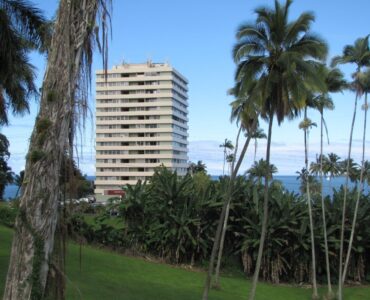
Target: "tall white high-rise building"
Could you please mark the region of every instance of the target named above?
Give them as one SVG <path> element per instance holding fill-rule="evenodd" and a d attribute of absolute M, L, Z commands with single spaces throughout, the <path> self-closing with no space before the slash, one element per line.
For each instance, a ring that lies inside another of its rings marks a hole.
<path fill-rule="evenodd" d="M 112 194 L 126 184 L 135 184 L 139 179 L 143 180 L 150 179 L 156 167 L 163 165 L 172 170 L 176 170 L 179 175 L 185 175 L 187 167 L 188 138 L 188 112 L 187 79 L 170 65 L 166 63 L 153 63 L 149 61 L 142 64 L 124 64 L 115 66 L 107 72 L 107 79 L 102 69 L 96 72 L 96 184 L 95 194 Z"/>

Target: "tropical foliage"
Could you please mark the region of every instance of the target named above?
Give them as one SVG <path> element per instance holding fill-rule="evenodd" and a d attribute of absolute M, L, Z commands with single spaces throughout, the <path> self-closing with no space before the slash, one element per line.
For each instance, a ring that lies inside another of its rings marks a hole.
<path fill-rule="evenodd" d="M 148 255 L 167 262 L 178 264 L 203 265 L 207 260 L 212 247 L 212 241 L 222 204 L 222 196 L 228 185 L 229 177 L 225 176 L 214 182 L 204 173 L 198 173 L 204 179 L 194 178 L 189 175 L 182 177 L 162 167 L 158 169 L 150 182 L 139 182 L 135 185 L 124 186 L 125 195 L 122 200 L 117 199 L 96 218 L 94 224 L 86 222 L 81 214 L 72 216 L 69 229 L 83 236 L 86 241 L 137 255 Z M 279 181 L 273 180 L 269 187 L 269 204 L 271 213 L 267 229 L 266 247 L 262 258 L 261 271 L 261 279 L 275 283 L 286 282 L 305 283 L 311 280 L 310 230 L 306 199 L 302 195 L 288 192 Z M 240 176 L 236 178 L 230 209 L 228 228 L 225 239 L 223 267 L 235 268 L 235 263 L 248 276 L 252 276 L 256 266 L 263 213 L 264 186 L 251 175 L 250 179 Z M 350 260 L 349 280 L 364 282 L 370 278 L 370 234 L 368 224 L 370 216 L 370 196 L 362 194 L 361 199 L 359 220 L 356 228 L 357 238 L 354 242 L 354 254 Z M 336 262 L 338 257 L 340 230 L 341 204 L 344 191 L 343 186 L 325 199 L 329 252 L 332 263 L 331 268 L 332 274 L 337 274 L 338 270 Z M 320 227 L 315 227 L 315 240 L 317 259 L 317 274 L 319 282 L 326 283 L 326 277 L 323 233 Z M 321 207 L 321 194 L 312 194 L 312 206 L 313 218 L 318 225 L 322 222 Z M 107 225 L 106 220 L 112 218 L 109 213 L 112 209 L 116 209 L 122 226 Z M 356 196 L 356 189 L 349 191 L 347 208 L 349 213 L 353 213 Z M 349 237 L 351 224 L 347 224 L 346 243 Z"/>
<path fill-rule="evenodd" d="M 28 54 L 31 50 L 37 49 L 43 51 L 47 49 L 50 37 L 50 27 L 40 10 L 27 1 L 19 0 L 14 1 L 8 0 L 0 0 L 0 38 L 2 45 L 0 49 L 0 125 L 8 124 L 8 112 L 9 108 L 14 114 L 21 114 L 29 111 L 29 97 L 32 95 L 37 95 L 37 90 L 34 84 L 35 70 L 33 66 L 29 63 Z"/>
<path fill-rule="evenodd" d="M 2 201 L 5 188 L 6 185 L 12 183 L 14 179 L 14 175 L 11 169 L 8 165 L 8 160 L 10 156 L 9 149 L 8 151 L 9 146 L 9 142 L 5 135 L 4 135 L 0 133 L 0 201 L 1 199 Z"/>

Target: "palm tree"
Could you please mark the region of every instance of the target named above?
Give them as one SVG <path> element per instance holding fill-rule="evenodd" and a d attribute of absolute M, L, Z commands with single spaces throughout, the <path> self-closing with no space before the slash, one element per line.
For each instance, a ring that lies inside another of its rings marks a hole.
<path fill-rule="evenodd" d="M 0 52 L 0 125 L 8 125 L 8 110 L 11 109 L 14 114 L 22 114 L 29 111 L 29 106 L 28 101 L 30 96 L 37 95 L 37 91 L 34 82 L 35 75 L 33 66 L 29 63 L 27 55 L 33 49 L 46 50 L 50 34 L 49 27 L 41 11 L 36 8 L 28 1 L 20 0 L 0 0 L 0 38 L 2 45 Z"/>
<path fill-rule="evenodd" d="M 330 264 L 329 255 L 329 251 L 327 239 L 327 233 L 326 216 L 324 198 L 323 187 L 324 183 L 323 160 L 323 127 L 325 127 L 328 143 L 329 145 L 328 129 L 324 117 L 324 110 L 333 110 L 334 106 L 333 101 L 327 93 L 319 96 L 317 103 L 317 108 L 320 113 L 320 171 L 321 193 L 321 202 L 323 225 L 324 244 L 325 252 L 325 256 L 326 268 L 328 287 L 328 292 L 327 299 L 333 299 L 334 295 L 331 284 Z M 326 79 L 327 88 L 328 92 L 338 92 L 344 89 L 347 85 L 342 73 L 337 69 L 335 68 L 330 70 L 327 74 Z"/>
<path fill-rule="evenodd" d="M 15 176 L 14 181 L 18 188 L 16 193 L 15 198 L 17 198 L 19 193 L 21 189 L 24 178 L 24 171 L 22 171 L 19 173 L 20 174 Z"/>
<path fill-rule="evenodd" d="M 227 139 L 225 139 L 223 144 L 219 145 L 219 147 L 224 149 L 223 154 L 224 154 L 223 169 L 223 175 L 225 175 L 225 164 L 227 159 L 228 151 L 226 150 L 233 150 L 234 148 L 234 147 L 231 141 Z"/>
<path fill-rule="evenodd" d="M 255 163 L 247 170 L 246 174 L 248 174 L 250 178 L 256 178 L 261 185 L 262 183 L 262 178 L 264 178 L 268 173 L 268 178 L 271 180 L 273 178 L 273 174 L 277 173 L 277 169 L 275 165 L 271 164 L 268 167 L 266 162 L 264 159 L 260 159 L 257 163 L 257 161 L 253 162 Z"/>
<path fill-rule="evenodd" d="M 100 38 L 93 36 L 101 29 L 103 41 L 102 45 L 104 68 L 107 68 L 106 52 L 107 48 L 107 26 L 109 22 L 109 17 L 107 5 L 110 1 L 98 0 L 84 0 L 78 1 L 60 0 L 52 38 L 48 54 L 48 61 L 42 87 L 39 111 L 31 138 L 26 162 L 24 188 L 20 199 L 19 214 L 15 226 L 14 236 L 4 295 L 4 299 L 28 299 L 57 298 L 46 289 L 46 282 L 55 283 L 52 277 L 48 278 L 49 266 L 53 264 L 53 248 L 59 245 L 54 238 L 58 217 L 58 205 L 62 192 L 60 182 L 61 161 L 67 151 L 69 156 L 73 158 L 73 151 L 74 133 L 79 119 L 86 115 L 87 98 L 91 76 L 91 67 L 94 43 Z M 64 286 L 56 285 L 59 293 Z"/>
<path fill-rule="evenodd" d="M 343 51 L 342 56 L 338 56 L 334 57 L 332 61 L 332 65 L 351 63 L 354 63 L 356 66 L 356 70 L 353 75 L 354 79 L 354 83 L 353 86 L 355 90 L 355 101 L 351 127 L 349 141 L 346 172 L 345 189 L 343 201 L 340 244 L 339 265 L 338 296 L 339 300 L 342 300 L 343 286 L 342 282 L 343 272 L 343 265 L 344 243 L 344 235 L 346 215 L 346 205 L 348 185 L 349 175 L 349 165 L 351 156 L 353 131 L 356 117 L 357 103 L 359 96 L 360 98 L 361 91 L 360 84 L 359 86 L 358 76 L 361 71 L 362 67 L 370 65 L 369 35 L 364 38 L 360 38 L 356 40 L 354 45 L 348 45 L 344 47 Z"/>
<path fill-rule="evenodd" d="M 196 163 L 190 162 L 189 163 L 187 171 L 192 175 L 193 175 L 199 172 L 206 172 L 206 166 L 201 160 Z"/>
<path fill-rule="evenodd" d="M 312 212 L 311 198 L 310 191 L 309 174 L 307 170 L 305 179 L 306 185 L 306 193 L 308 208 L 310 228 L 311 246 L 312 270 L 313 294 L 313 298 L 318 298 L 317 286 L 316 277 L 316 256 L 315 251 L 314 232 Z M 305 119 L 299 124 L 299 128 L 304 130 L 304 137 L 305 159 L 305 169 L 308 170 L 308 148 L 309 130 L 314 126 L 318 126 L 310 120 L 307 116 L 307 106 L 305 109 Z"/>
<path fill-rule="evenodd" d="M 332 289 L 331 282 L 330 269 L 329 252 L 327 242 L 325 209 L 323 187 L 324 182 L 323 173 L 323 162 L 324 158 L 323 151 L 323 132 L 325 127 L 328 145 L 329 141 L 328 129 L 324 117 L 324 109 L 334 110 L 334 105 L 329 93 L 338 92 L 344 89 L 347 85 L 340 70 L 336 68 L 329 69 L 323 64 L 319 71 L 323 74 L 327 88 L 324 93 L 320 93 L 309 98 L 308 105 L 309 106 L 319 111 L 320 115 L 320 154 L 316 165 L 311 163 L 310 169 L 320 176 L 321 199 L 321 203 L 323 222 L 324 244 L 325 250 L 326 266 L 328 286 L 328 293 L 327 298 L 330 299 L 334 296 Z"/>
<path fill-rule="evenodd" d="M 365 98 L 363 107 L 364 111 L 363 139 L 362 140 L 362 155 L 360 175 L 359 181 L 361 186 L 358 189 L 356 200 L 355 208 L 353 218 L 351 231 L 349 244 L 343 271 L 343 281 L 345 280 L 350 258 L 355 230 L 357 220 L 359 203 L 363 188 L 365 171 L 367 166 L 365 164 L 365 154 L 366 136 L 367 116 L 368 104 L 367 100 L 367 96 L 370 91 L 370 67 L 363 73 L 358 74 L 359 78 L 358 79 L 360 87 L 362 90 L 361 92 L 365 94 Z"/>
<path fill-rule="evenodd" d="M 255 88 L 256 84 L 256 81 L 250 81 L 247 83 L 237 82 L 236 86 L 230 90 L 230 94 L 234 95 L 237 99 L 231 103 L 232 108 L 230 121 L 236 120 L 237 124 L 240 125 L 236 140 L 236 145 L 234 151 L 234 158 L 236 158 L 238 148 L 239 138 L 242 130 L 247 131 L 247 136 L 240 154 L 237 160 L 233 159 L 231 166 L 231 174 L 224 197 L 224 201 L 218 223 L 211 253 L 210 260 L 202 297 L 203 300 L 208 300 L 209 289 L 211 285 L 214 268 L 215 259 L 218 251 L 217 267 L 214 286 L 219 288 L 219 271 L 223 249 L 224 239 L 227 227 L 228 216 L 236 177 L 247 150 L 253 134 L 258 126 L 258 119 L 259 113 L 255 104 L 259 102 L 260 93 L 257 93 Z"/>
<path fill-rule="evenodd" d="M 351 158 L 349 160 L 347 159 L 344 160 L 340 163 L 342 172 L 344 175 L 348 176 L 349 180 L 357 185 L 359 180 L 360 174 L 360 169 L 358 164 Z"/>
<path fill-rule="evenodd" d="M 256 161 L 256 156 L 258 143 L 258 139 L 266 139 L 267 137 L 262 128 L 257 128 L 257 129 L 253 135 L 252 138 L 254 138 L 255 142 L 254 157 L 254 161 Z"/>
<path fill-rule="evenodd" d="M 321 77 L 317 76 L 318 60 L 323 60 L 327 53 L 327 45 L 315 35 L 309 33 L 310 26 L 314 19 L 313 15 L 309 13 L 303 13 L 295 20 L 290 22 L 287 17 L 292 0 L 287 0 L 284 6 L 276 0 L 274 9 L 263 7 L 256 9 L 257 19 L 254 24 L 245 24 L 239 27 L 237 34 L 238 41 L 234 47 L 234 60 L 238 63 L 237 78 L 241 81 L 246 82 L 257 81 L 256 89 L 262 94 L 261 115 L 268 123 L 266 162 L 270 165 L 270 151 L 273 120 L 275 116 L 279 125 L 286 117 L 295 118 L 304 106 L 309 90 L 325 90 L 324 81 Z M 264 200 L 264 211 L 258 255 L 254 273 L 252 286 L 248 299 L 254 299 L 257 285 L 266 233 L 268 214 L 268 192 L 269 180 L 267 173 L 265 177 Z"/>
<path fill-rule="evenodd" d="M 333 153 L 329 153 L 326 158 L 324 155 L 323 158 L 323 171 L 325 174 L 329 174 L 329 177 L 331 181 L 334 177 L 335 177 L 341 174 L 342 172 L 340 160 L 341 159 L 337 154 Z"/>
<path fill-rule="evenodd" d="M 229 174 L 231 174 L 231 166 L 234 161 L 235 158 L 233 153 L 231 153 L 227 155 L 226 160 L 226 161 L 229 165 Z"/>
<path fill-rule="evenodd" d="M 363 180 L 367 182 L 368 186 L 370 186 L 370 161 L 366 160 L 364 164 L 364 175 Z"/>

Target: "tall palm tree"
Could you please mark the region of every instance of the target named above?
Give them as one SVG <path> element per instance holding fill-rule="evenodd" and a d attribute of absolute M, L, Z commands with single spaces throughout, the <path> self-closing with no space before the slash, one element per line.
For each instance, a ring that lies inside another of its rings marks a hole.
<path fill-rule="evenodd" d="M 107 68 L 106 54 L 107 48 L 107 24 L 109 16 L 107 5 L 110 0 L 82 0 L 78 1 L 60 0 L 51 43 L 48 54 L 48 62 L 43 82 L 39 113 L 30 140 L 30 144 L 26 162 L 24 189 L 20 200 L 19 215 L 16 221 L 10 260 L 4 295 L 4 299 L 42 299 L 46 297 L 56 299 L 46 288 L 46 281 L 53 283 L 53 275 L 48 278 L 49 267 L 53 262 L 53 249 L 59 245 L 54 238 L 58 219 L 58 206 L 62 193 L 60 181 L 61 161 L 67 151 L 69 156 L 73 158 L 73 150 L 74 134 L 78 121 L 87 113 L 82 109 L 87 107 L 87 98 L 91 76 L 91 68 L 93 48 L 99 37 L 95 38 L 93 34 L 98 34 L 97 29 L 101 28 L 104 68 Z M 63 290 L 60 295 L 58 299 L 63 297 Z"/>
<path fill-rule="evenodd" d="M 30 2 L 23 0 L 0 0 L 0 38 L 2 45 L 0 49 L 0 125 L 4 125 L 8 124 L 8 110 L 11 109 L 14 114 L 21 114 L 29 111 L 29 97 L 33 95 L 37 95 L 37 91 L 34 82 L 35 75 L 34 68 L 29 62 L 27 54 L 33 49 L 46 50 L 50 35 L 50 28 L 46 20 L 41 11 L 33 6 Z"/>
<path fill-rule="evenodd" d="M 268 167 L 266 161 L 263 159 L 258 160 L 260 161 L 255 161 L 253 165 L 247 170 L 246 175 L 247 173 L 250 178 L 256 178 L 261 185 L 262 183 L 262 178 L 264 178 L 267 173 L 270 180 L 273 178 L 273 174 L 277 173 L 277 169 L 275 165 L 271 164 Z"/>
<path fill-rule="evenodd" d="M 342 300 L 343 295 L 343 286 L 342 282 L 343 272 L 344 239 L 344 235 L 346 215 L 346 205 L 348 185 L 349 175 L 350 160 L 351 156 L 352 146 L 353 131 L 356 117 L 357 103 L 359 96 L 360 98 L 361 90 L 358 80 L 358 75 L 363 67 L 370 65 L 370 58 L 369 39 L 369 35 L 364 38 L 360 38 L 355 41 L 354 45 L 348 45 L 344 47 L 342 55 L 334 57 L 332 61 L 333 66 L 340 64 L 352 63 L 356 65 L 356 70 L 354 74 L 353 73 L 354 80 L 355 98 L 354 109 L 351 126 L 348 151 L 346 172 L 345 189 L 344 193 L 342 215 L 341 229 L 340 246 L 339 263 L 338 296 L 339 300 Z"/>
<path fill-rule="evenodd" d="M 309 177 L 309 173 L 307 170 L 305 179 L 306 185 L 306 196 L 307 200 L 309 217 L 310 229 L 311 246 L 312 270 L 313 294 L 313 298 L 317 299 L 318 295 L 316 277 L 316 257 L 315 248 L 314 233 L 314 229 L 312 213 L 312 208 L 310 190 Z M 318 126 L 310 120 L 307 116 L 307 106 L 305 109 L 305 117 L 303 121 L 299 124 L 299 128 L 304 130 L 304 138 L 305 160 L 305 169 L 308 170 L 308 148 L 309 130 L 314 126 Z"/>
<path fill-rule="evenodd" d="M 288 16 L 289 10 L 292 0 L 287 0 L 284 6 L 276 0 L 274 8 L 262 7 L 255 10 L 257 18 L 255 23 L 241 25 L 237 32 L 237 42 L 234 48 L 234 60 L 238 64 L 237 77 L 242 82 L 258 81 L 256 88 L 262 93 L 261 115 L 268 123 L 266 162 L 270 165 L 270 151 L 273 120 L 275 116 L 279 125 L 287 117 L 292 118 L 296 117 L 304 106 L 309 90 L 325 90 L 323 79 L 317 75 L 318 61 L 325 59 L 327 52 L 327 46 L 321 39 L 309 32 L 311 24 L 314 20 L 314 16 L 309 13 L 303 13 L 295 21 L 289 21 Z M 268 192 L 269 180 L 267 173 L 265 177 L 264 200 L 264 211 L 258 255 L 249 299 L 254 299 L 257 285 L 265 240 L 268 216 Z"/>
<path fill-rule="evenodd" d="M 257 129 L 253 135 L 252 138 L 254 138 L 255 142 L 254 157 L 254 161 L 256 161 L 256 156 L 258 144 L 258 139 L 266 139 L 267 137 L 262 128 L 257 128 Z"/>
<path fill-rule="evenodd" d="M 366 160 L 364 164 L 364 175 L 363 180 L 367 182 L 368 186 L 370 186 L 370 161 Z"/>
<path fill-rule="evenodd" d="M 326 157 L 324 155 L 323 158 L 323 171 L 325 174 L 329 174 L 329 177 L 331 181 L 334 177 L 335 177 L 341 174 L 342 172 L 340 160 L 341 159 L 337 154 L 333 153 L 329 153 Z"/>
<path fill-rule="evenodd" d="M 233 150 L 234 148 L 234 147 L 231 141 L 227 139 L 225 139 L 223 143 L 218 146 L 221 148 L 223 148 L 224 159 L 223 162 L 223 175 L 225 175 L 225 166 L 227 158 L 228 152 L 228 150 Z"/>
<path fill-rule="evenodd" d="M 218 252 L 218 258 L 217 263 L 218 267 L 215 278 L 215 287 L 219 287 L 219 271 L 223 248 L 225 234 L 227 227 L 228 216 L 234 188 L 234 183 L 238 172 L 247 150 L 253 134 L 258 126 L 258 122 L 259 112 L 256 103 L 259 103 L 261 95 L 255 87 L 256 85 L 256 81 L 250 81 L 246 83 L 242 82 L 237 82 L 236 86 L 230 90 L 230 94 L 234 95 L 237 99 L 231 103 L 231 121 L 236 121 L 239 128 L 236 140 L 236 145 L 234 151 L 234 159 L 231 165 L 231 174 L 224 197 L 224 201 L 218 223 L 211 253 L 210 260 L 202 297 L 203 300 L 208 300 L 208 296 L 211 285 L 215 261 Z M 240 134 L 243 129 L 247 132 L 247 138 L 244 143 L 243 147 L 237 160 L 236 158 Z"/>
<path fill-rule="evenodd" d="M 356 184 L 357 187 L 360 175 L 360 169 L 358 163 L 355 162 L 353 158 L 348 159 L 350 160 L 346 159 L 341 162 L 340 162 L 342 173 L 343 174 L 348 177 L 351 182 Z"/>
<path fill-rule="evenodd" d="M 367 96 L 370 91 L 370 67 L 363 73 L 358 74 L 359 78 L 358 79 L 361 90 L 361 93 L 365 94 L 364 105 L 363 104 L 364 114 L 363 134 L 362 143 L 362 155 L 360 175 L 359 181 L 360 187 L 358 188 L 355 207 L 352 224 L 350 238 L 346 258 L 343 271 L 343 281 L 345 280 L 352 248 L 353 240 L 355 232 L 355 228 L 357 220 L 358 213 L 359 203 L 363 188 L 365 171 L 367 166 L 365 164 L 366 133 L 367 121 L 367 115 L 368 105 Z"/>
<path fill-rule="evenodd" d="M 331 284 L 329 253 L 327 241 L 326 224 L 326 216 L 325 209 L 323 188 L 324 182 L 323 162 L 324 158 L 323 151 L 323 142 L 324 128 L 325 128 L 327 139 L 329 145 L 329 140 L 328 129 L 324 117 L 324 110 L 334 110 L 334 105 L 329 93 L 332 93 L 341 91 L 348 86 L 344 79 L 343 74 L 340 70 L 336 68 L 330 69 L 323 65 L 320 71 L 324 73 L 323 74 L 327 88 L 325 92 L 320 94 L 316 95 L 312 98 L 311 107 L 319 111 L 320 115 L 320 151 L 318 167 L 316 170 L 320 177 L 321 187 L 321 203 L 323 223 L 324 246 L 325 250 L 325 256 L 327 277 L 328 287 L 328 293 L 327 298 L 330 299 L 334 297 Z M 312 168 L 315 165 L 311 165 Z"/>

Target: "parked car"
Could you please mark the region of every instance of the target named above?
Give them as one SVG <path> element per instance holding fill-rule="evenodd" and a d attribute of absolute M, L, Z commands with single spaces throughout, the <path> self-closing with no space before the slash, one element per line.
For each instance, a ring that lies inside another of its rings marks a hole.
<path fill-rule="evenodd" d="M 95 203 L 96 201 L 96 199 L 94 195 L 90 195 L 88 196 L 87 196 L 89 204 L 90 203 Z"/>
<path fill-rule="evenodd" d="M 88 198 L 80 198 L 79 200 L 78 198 L 78 203 L 90 203 Z"/>

